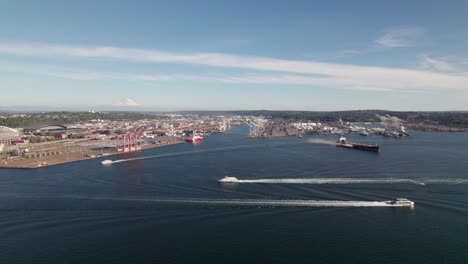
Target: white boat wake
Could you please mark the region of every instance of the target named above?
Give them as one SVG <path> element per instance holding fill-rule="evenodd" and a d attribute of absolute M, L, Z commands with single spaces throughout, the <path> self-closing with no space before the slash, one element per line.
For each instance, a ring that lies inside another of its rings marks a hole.
<path fill-rule="evenodd" d="M 432 178 L 428 179 L 422 179 L 421 181 L 425 183 L 426 184 L 468 184 L 468 179 L 460 178 L 453 178 L 439 179 Z"/>
<path fill-rule="evenodd" d="M 369 183 L 375 184 L 402 183 L 407 183 L 424 185 L 424 183 L 409 179 L 387 178 L 380 178 L 376 179 L 370 178 L 299 178 L 297 179 L 266 179 L 244 180 L 237 180 L 237 183 L 256 183 L 279 184 L 346 184 Z"/>
<path fill-rule="evenodd" d="M 141 157 L 125 159 L 116 160 L 111 163 L 129 162 L 130 161 L 142 160 L 158 158 L 178 156 L 185 155 L 194 155 L 202 153 L 208 153 L 217 152 L 232 151 L 256 148 L 254 149 L 265 148 L 271 148 L 280 147 L 288 145 L 299 144 L 297 143 L 285 143 L 281 144 L 275 144 L 257 145 L 259 146 L 251 145 L 241 145 L 229 147 L 222 147 L 209 149 L 197 150 L 195 151 L 193 150 L 178 152 L 154 155 Z"/>
<path fill-rule="evenodd" d="M 468 179 L 454 178 L 450 179 L 420 179 L 416 180 L 412 179 L 392 178 L 295 178 L 297 179 L 291 178 L 293 179 L 261 179 L 245 180 L 239 179 L 229 182 L 234 183 L 245 183 L 268 184 L 414 184 L 418 185 L 435 184 L 468 184 Z"/>
<path fill-rule="evenodd" d="M 111 163 L 117 163 L 133 161 L 140 160 L 151 159 L 158 158 L 175 156 L 184 155 L 190 154 L 197 153 L 197 151 L 188 151 L 184 152 L 170 153 L 164 154 L 160 154 L 156 155 L 148 156 L 133 158 L 125 159 L 115 160 Z M 199 150 L 198 152 L 200 152 Z"/>
<path fill-rule="evenodd" d="M 36 195 L 23 195 L 19 196 L 13 193 L 5 193 L 0 194 L 0 198 L 37 199 L 58 199 L 56 198 L 65 199 L 92 200 L 99 201 L 141 202 L 169 204 L 175 204 L 212 205 L 252 206 L 291 207 L 398 207 L 407 206 L 409 205 L 392 204 L 391 201 L 351 201 L 329 200 L 292 200 L 270 199 L 220 199 L 198 198 L 162 198 L 140 197 L 126 197 L 104 196 L 93 196 L 71 195 L 48 196 Z"/>
<path fill-rule="evenodd" d="M 309 138 L 311 139 L 307 139 L 307 141 L 308 143 L 319 144 L 332 145 L 336 145 L 336 142 L 334 141 L 324 139 L 316 138 Z"/>
<path fill-rule="evenodd" d="M 159 202 L 174 203 L 196 204 L 217 205 L 227 205 L 250 206 L 271 206 L 294 207 L 393 207 L 394 205 L 390 204 L 385 201 L 340 201 L 318 200 L 264 200 L 260 199 L 252 200 L 248 199 L 240 200 L 210 200 L 199 199 L 183 200 L 178 200 L 158 200 Z"/>

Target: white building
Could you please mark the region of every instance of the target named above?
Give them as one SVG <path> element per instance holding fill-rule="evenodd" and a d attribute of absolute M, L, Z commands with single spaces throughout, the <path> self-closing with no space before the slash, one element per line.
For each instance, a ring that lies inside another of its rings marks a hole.
<path fill-rule="evenodd" d="M 7 146 L 12 144 L 12 142 L 19 139 L 19 133 L 15 130 L 7 127 L 1 126 L 0 127 L 0 144 Z"/>

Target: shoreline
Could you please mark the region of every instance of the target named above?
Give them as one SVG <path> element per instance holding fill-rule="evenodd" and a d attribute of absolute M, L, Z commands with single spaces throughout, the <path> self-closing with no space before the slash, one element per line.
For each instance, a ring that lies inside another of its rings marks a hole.
<path fill-rule="evenodd" d="M 158 144 L 150 144 L 142 146 L 141 150 L 129 152 L 120 152 L 113 150 L 110 152 L 102 154 L 98 153 L 94 155 L 90 154 L 87 155 L 82 152 L 84 151 L 79 152 L 69 153 L 63 153 L 54 156 L 40 157 L 39 160 L 22 157 L 11 159 L 6 159 L 0 160 L 0 169 L 23 169 L 27 170 L 32 169 L 37 169 L 69 163 L 92 159 L 102 158 L 112 156 L 123 154 L 134 153 L 148 149 L 157 148 L 171 145 L 180 144 L 185 142 L 185 140 L 177 138 L 174 138 L 174 140 Z M 90 152 L 90 150 L 87 150 L 86 153 Z M 65 159 L 64 156 L 68 156 Z"/>
<path fill-rule="evenodd" d="M 405 125 L 408 129 L 411 129 L 416 131 L 433 132 L 468 132 L 468 128 L 464 127 L 445 126 L 443 125 L 431 125 L 421 124 L 409 123 Z"/>

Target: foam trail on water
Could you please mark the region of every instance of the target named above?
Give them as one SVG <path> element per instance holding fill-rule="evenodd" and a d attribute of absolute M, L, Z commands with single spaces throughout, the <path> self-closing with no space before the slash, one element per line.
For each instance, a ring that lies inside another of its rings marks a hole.
<path fill-rule="evenodd" d="M 245 148 L 248 148 L 245 146 L 240 146 L 236 147 L 232 147 L 218 148 L 205 150 L 191 151 L 187 151 L 171 153 L 148 156 L 134 158 L 117 160 L 113 161 L 113 163 L 117 163 L 131 161 L 149 159 L 165 157 L 179 156 L 183 155 L 187 155 L 201 153 L 206 153 L 219 151 L 238 150 Z"/>
<path fill-rule="evenodd" d="M 248 206 L 271 206 L 294 207 L 392 207 L 399 206 L 388 203 L 388 201 L 350 201 L 328 200 L 285 200 L 263 199 L 214 199 L 192 198 L 162 198 L 140 197 L 125 197 L 103 196 L 62 195 L 58 196 L 26 195 L 17 196 L 19 194 L 11 193 L 0 193 L 0 198 L 4 198 L 35 199 L 58 199 L 56 198 L 65 199 L 94 200 L 107 201 L 138 202 L 149 202 L 171 204 L 184 204 L 207 205 L 225 205 Z"/>
<path fill-rule="evenodd" d="M 213 205 L 223 205 L 256 206 L 273 206 L 296 207 L 390 207 L 394 206 L 384 201 L 339 201 L 317 200 L 260 200 L 262 199 L 254 200 L 196 200 L 172 200 L 162 201 L 160 202 L 177 203 L 202 204 Z"/>
<path fill-rule="evenodd" d="M 410 179 L 388 178 L 301 178 L 297 179 L 266 179 L 244 180 L 238 180 L 234 182 L 239 183 L 255 183 L 278 184 L 360 184 L 364 183 L 375 184 L 381 184 L 404 183 L 408 183 L 413 184 L 424 185 L 424 182 L 422 182 Z"/>
<path fill-rule="evenodd" d="M 192 151 L 194 150 L 179 152 L 171 153 L 148 156 L 133 158 L 117 160 L 116 160 L 111 163 L 118 163 L 139 160 L 152 159 L 157 158 L 177 156 L 194 154 L 203 153 L 220 152 L 225 151 L 232 151 L 246 149 L 251 149 L 268 148 L 281 147 L 281 146 L 298 144 L 300 143 L 286 143 L 282 144 L 277 144 L 257 145 L 259 146 L 253 145 L 244 145 L 228 147 L 215 148 L 211 149 L 200 150 Z"/>
<path fill-rule="evenodd" d="M 453 178 L 439 179 L 431 178 L 429 179 L 423 179 L 422 181 L 426 184 L 468 184 L 468 179 L 458 178 Z"/>
<path fill-rule="evenodd" d="M 468 179 L 458 178 L 435 179 L 435 178 L 407 179 L 399 178 L 298 178 L 294 179 L 264 179 L 244 180 L 240 179 L 232 182 L 237 183 L 278 184 L 402 184 L 400 183 L 409 184 L 423 185 L 430 184 L 468 184 Z"/>
<path fill-rule="evenodd" d="M 310 143 L 318 144 L 335 145 L 336 143 L 336 142 L 328 140 L 322 139 L 307 139 L 307 142 Z"/>
<path fill-rule="evenodd" d="M 118 163 L 132 161 L 140 160 L 157 158 L 166 157 L 176 156 L 183 155 L 191 154 L 201 152 L 203 151 L 187 151 L 185 152 L 181 152 L 164 154 L 160 154 L 156 155 L 148 156 L 133 158 L 117 160 L 116 160 L 111 163 Z"/>

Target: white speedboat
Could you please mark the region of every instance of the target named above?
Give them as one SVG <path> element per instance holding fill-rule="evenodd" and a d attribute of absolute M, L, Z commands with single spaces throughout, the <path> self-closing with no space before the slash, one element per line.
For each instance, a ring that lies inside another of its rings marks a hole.
<path fill-rule="evenodd" d="M 113 163 L 113 161 L 111 160 L 105 160 L 100 162 L 102 163 L 100 164 L 105 165 L 109 165 Z"/>
<path fill-rule="evenodd" d="M 218 182 L 225 183 L 237 183 L 238 181 L 239 180 L 235 177 L 224 176 L 222 179 L 218 180 Z"/>
<path fill-rule="evenodd" d="M 409 200 L 405 198 L 396 198 L 396 199 L 389 201 L 385 202 L 388 204 L 395 206 L 414 206 L 414 202 Z"/>

